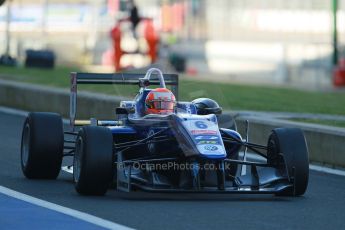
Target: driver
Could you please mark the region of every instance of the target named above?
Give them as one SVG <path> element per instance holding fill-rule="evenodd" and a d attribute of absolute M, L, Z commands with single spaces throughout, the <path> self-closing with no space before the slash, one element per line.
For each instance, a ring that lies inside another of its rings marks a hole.
<path fill-rule="evenodd" d="M 174 95 L 169 89 L 163 88 L 156 88 L 149 92 L 145 100 L 145 114 L 168 114 L 173 113 L 175 104 L 176 104 L 176 100 Z"/>

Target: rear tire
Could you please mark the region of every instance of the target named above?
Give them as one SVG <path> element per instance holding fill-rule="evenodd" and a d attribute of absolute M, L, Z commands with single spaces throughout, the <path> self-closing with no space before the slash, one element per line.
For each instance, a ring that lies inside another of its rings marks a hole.
<path fill-rule="evenodd" d="M 287 166 L 288 173 L 290 178 L 293 178 L 295 187 L 293 188 L 277 194 L 275 195 L 292 196 L 300 196 L 304 194 L 306 190 L 308 185 L 309 171 L 309 163 L 308 150 L 305 138 L 303 133 L 301 129 L 293 128 L 278 128 L 274 129 L 268 140 L 268 150 L 267 154 L 268 158 L 268 163 L 277 166 L 281 165 L 283 160 L 279 153 L 281 153 L 284 159 Z"/>
<path fill-rule="evenodd" d="M 113 150 L 113 137 L 111 132 L 108 128 L 93 126 L 87 126 L 82 128 L 79 132 L 76 143 L 76 150 L 73 165 L 73 177 L 75 184 L 75 188 L 78 193 L 84 195 L 104 195 L 106 192 L 112 180 L 114 173 L 114 164 L 115 166 Z"/>
<path fill-rule="evenodd" d="M 64 136 L 62 120 L 60 115 L 52 113 L 39 113 L 29 113 L 24 123 L 22 135 L 21 148 L 21 167 L 24 175 L 30 179 L 56 179 L 60 171 L 63 155 Z"/>

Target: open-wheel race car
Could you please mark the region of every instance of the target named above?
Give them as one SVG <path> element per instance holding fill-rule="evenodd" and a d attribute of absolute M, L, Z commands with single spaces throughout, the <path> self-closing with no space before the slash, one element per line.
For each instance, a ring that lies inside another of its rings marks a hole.
<path fill-rule="evenodd" d="M 118 190 L 128 192 L 138 190 L 153 192 L 188 192 L 211 193 L 257 193 L 295 196 L 304 195 L 308 184 L 309 167 L 307 146 L 302 130 L 294 128 L 275 128 L 267 140 L 267 146 L 248 142 L 248 128 L 245 140 L 237 131 L 235 120 L 229 115 L 222 114 L 222 109 L 213 99 L 199 98 L 191 102 L 176 101 L 178 90 L 178 76 L 174 74 L 163 74 L 159 69 L 151 68 L 144 74 L 121 73 L 109 74 L 71 73 L 70 122 L 71 129 L 64 131 L 61 115 L 50 113 L 29 113 L 23 127 L 21 150 L 21 164 L 24 175 L 31 179 L 56 179 L 61 169 L 62 157 L 73 156 L 73 178 L 77 192 L 84 195 L 104 195 L 111 185 L 115 185 Z M 76 120 L 77 94 L 77 84 L 94 84 L 138 84 L 140 89 L 133 101 L 122 101 L 115 111 L 114 117 L 107 120 L 80 120 Z M 261 161 L 247 160 L 246 156 L 247 150 L 265 160 Z M 245 164 L 248 170 L 241 170 Z"/>

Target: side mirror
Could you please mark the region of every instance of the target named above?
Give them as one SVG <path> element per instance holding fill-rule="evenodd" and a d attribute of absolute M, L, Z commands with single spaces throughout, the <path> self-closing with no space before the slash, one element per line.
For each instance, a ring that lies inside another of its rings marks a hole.
<path fill-rule="evenodd" d="M 126 108 L 118 107 L 120 108 L 116 108 L 116 114 L 119 115 L 128 115 L 129 114 L 127 108 Z"/>
<path fill-rule="evenodd" d="M 116 108 L 116 111 L 115 111 L 117 115 L 126 115 L 130 114 L 135 113 L 135 109 L 134 107 L 130 108 L 127 108 L 120 107 Z"/>

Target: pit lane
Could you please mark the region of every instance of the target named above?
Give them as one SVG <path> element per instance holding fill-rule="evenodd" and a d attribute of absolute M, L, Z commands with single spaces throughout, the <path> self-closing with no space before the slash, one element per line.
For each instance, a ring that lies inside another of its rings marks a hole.
<path fill-rule="evenodd" d="M 310 170 L 310 178 L 308 190 L 304 196 L 295 198 L 277 197 L 270 195 L 227 195 L 205 194 L 152 194 L 140 192 L 129 194 L 121 193 L 111 189 L 105 197 L 91 197 L 81 196 L 76 193 L 73 186 L 71 173 L 61 172 L 57 181 L 35 180 L 28 180 L 24 178 L 20 168 L 20 147 L 21 131 L 25 116 L 0 112 L 0 185 L 37 198 L 102 218 L 126 226 L 139 229 L 192 229 L 227 228 L 252 229 L 343 229 L 345 225 L 345 177 Z M 8 217 L 6 209 L 2 208 L 0 212 L 0 223 L 16 222 L 19 212 L 13 212 L 13 217 Z"/>

